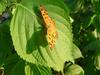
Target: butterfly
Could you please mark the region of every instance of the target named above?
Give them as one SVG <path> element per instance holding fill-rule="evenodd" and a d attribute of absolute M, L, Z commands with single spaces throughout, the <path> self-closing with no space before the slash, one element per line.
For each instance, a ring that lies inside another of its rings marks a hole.
<path fill-rule="evenodd" d="M 48 43 L 50 48 L 53 49 L 55 46 L 56 40 L 58 36 L 58 35 L 55 22 L 54 22 L 50 16 L 49 16 L 47 11 L 44 7 L 44 6 L 41 5 L 40 7 L 40 11 L 43 18 L 45 24 L 44 25 L 45 29 L 46 27 L 47 35 L 46 35 Z"/>

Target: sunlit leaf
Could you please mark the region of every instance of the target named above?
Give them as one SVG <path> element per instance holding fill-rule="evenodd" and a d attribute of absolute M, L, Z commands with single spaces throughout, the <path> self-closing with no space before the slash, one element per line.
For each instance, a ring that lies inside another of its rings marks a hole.
<path fill-rule="evenodd" d="M 7 0 L 0 0 L 0 16 L 2 13 L 6 8 L 7 4 Z"/>
<path fill-rule="evenodd" d="M 38 66 L 33 64 L 27 64 L 25 67 L 25 75 L 52 75 L 50 68 L 42 66 Z"/>
<path fill-rule="evenodd" d="M 14 13 L 13 18 L 12 20 L 10 30 L 11 28 L 11 34 L 13 42 L 15 49 L 20 57 L 29 62 L 34 63 L 32 64 L 37 64 L 46 66 L 51 67 L 56 70 L 63 70 L 64 64 L 65 61 L 69 61 L 74 62 L 73 60 L 72 53 L 72 46 L 73 46 L 72 42 L 72 38 L 71 27 L 70 22 L 68 18 L 69 17 L 67 13 L 66 15 L 67 9 L 62 1 L 58 0 L 53 2 L 52 0 L 46 0 L 48 1 L 43 0 L 38 2 L 34 0 L 29 0 L 31 1 L 24 0 L 26 1 L 21 2 L 21 4 L 16 4 L 16 9 Z M 45 7 L 49 14 L 55 22 L 57 27 L 58 37 L 57 41 L 56 42 L 55 48 L 52 50 L 49 49 L 47 41 L 44 34 L 44 29 L 42 20 L 43 20 L 40 15 L 39 8 L 41 4 Z M 57 9 L 58 11 L 54 10 Z M 62 7 L 61 5 L 62 3 Z"/>
<path fill-rule="evenodd" d="M 5 72 L 5 75 L 52 75 L 51 70 L 50 68 L 42 66 L 39 66 L 32 64 L 26 62 L 21 59 L 19 59 L 19 57 L 15 54 L 10 55 L 8 58 L 7 56 L 7 60 L 5 62 L 5 68 L 4 66 L 5 70 L 4 74 Z"/>
<path fill-rule="evenodd" d="M 96 29 L 96 34 L 98 39 L 100 39 L 100 15 L 96 15 L 93 22 L 94 22 L 94 25 Z"/>
<path fill-rule="evenodd" d="M 84 71 L 81 66 L 74 64 L 70 66 L 66 69 L 66 75 L 84 75 Z"/>
<path fill-rule="evenodd" d="M 52 75 L 50 68 L 41 66 L 33 65 L 35 64 L 30 64 L 22 60 L 20 60 L 15 63 L 16 62 L 12 62 L 15 60 L 16 61 L 15 59 L 16 57 L 15 55 L 12 60 L 11 58 L 12 61 L 9 61 L 10 62 L 7 66 L 7 63 L 5 68 L 6 70 L 5 71 L 5 75 Z M 12 65 L 12 66 L 11 67 L 11 65 Z"/>
<path fill-rule="evenodd" d="M 77 58 L 83 57 L 81 52 L 79 48 L 74 44 L 73 43 L 73 47 L 72 52 L 74 60 L 75 59 L 79 59 Z"/>
<path fill-rule="evenodd" d="M 96 51 L 94 58 L 94 64 L 97 69 L 100 70 L 100 51 L 98 51 L 100 50 Z"/>

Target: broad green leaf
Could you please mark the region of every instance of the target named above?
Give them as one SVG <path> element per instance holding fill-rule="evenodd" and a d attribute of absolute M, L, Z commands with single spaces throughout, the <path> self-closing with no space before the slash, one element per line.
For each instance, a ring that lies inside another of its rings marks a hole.
<path fill-rule="evenodd" d="M 13 72 L 12 71 L 16 65 L 20 60 L 19 61 L 19 56 L 15 53 L 13 54 L 11 54 L 7 56 L 6 57 L 4 64 L 4 74 L 7 75 L 12 75 Z M 19 71 L 21 68 L 22 64 L 20 64 L 20 68 Z M 14 70 L 14 72 L 15 72 L 15 71 Z M 20 74 L 19 73 L 19 75 L 20 75 Z M 23 75 L 23 74 L 22 73 L 22 75 Z"/>
<path fill-rule="evenodd" d="M 75 13 L 82 9 L 83 8 L 84 0 L 65 0 L 66 5 L 68 6 L 72 14 L 74 12 Z"/>
<path fill-rule="evenodd" d="M 97 69 L 100 70 L 100 50 L 99 50 L 97 51 L 96 52 L 94 58 L 94 64 Z"/>
<path fill-rule="evenodd" d="M 83 66 L 85 71 L 85 75 L 99 75 L 100 73 L 100 71 L 98 74 L 98 70 L 97 72 L 96 68 L 94 64 L 94 58 L 96 57 L 93 55 L 97 53 L 95 53 L 96 51 L 95 52 L 96 49 L 93 51 L 88 51 L 87 57 L 86 57 L 84 62 L 85 62 Z"/>
<path fill-rule="evenodd" d="M 16 57 L 14 54 L 13 57 L 9 57 L 9 59 L 7 61 L 10 62 L 6 64 L 5 67 L 5 75 L 52 75 L 50 68 L 41 66 L 39 66 L 32 64 L 26 62 L 20 59 L 20 60 L 16 60 Z M 17 58 L 18 59 L 18 56 Z M 9 61 L 9 60 L 10 60 L 11 61 Z"/>
<path fill-rule="evenodd" d="M 79 59 L 77 58 L 83 57 L 81 52 L 79 48 L 74 44 L 73 45 L 72 54 L 74 59 Z"/>
<path fill-rule="evenodd" d="M 13 5 L 17 3 L 19 3 L 23 0 L 7 0 L 7 6 L 11 7 L 9 8 L 14 8 L 14 6 Z"/>
<path fill-rule="evenodd" d="M 0 26 L 0 65 L 3 65 L 4 63 L 4 59 L 5 61 L 6 57 L 10 52 L 13 47 L 13 46 L 10 34 L 10 30 L 8 29 L 10 29 L 8 25 L 11 23 L 8 21 L 7 22 L 1 23 Z"/>
<path fill-rule="evenodd" d="M 98 39 L 100 39 L 100 15 L 96 15 L 93 22 L 94 22 L 94 25 L 96 29 L 96 34 Z"/>
<path fill-rule="evenodd" d="M 0 0 L 0 16 L 2 13 L 6 8 L 7 4 L 7 0 Z"/>
<path fill-rule="evenodd" d="M 23 61 L 18 61 L 17 64 L 15 64 L 10 74 L 8 75 L 25 75 L 25 62 Z"/>
<path fill-rule="evenodd" d="M 86 29 L 87 28 L 90 26 L 92 25 L 90 24 L 92 24 L 95 17 L 95 14 L 94 16 L 91 12 L 91 14 L 88 14 L 84 16 L 83 21 L 82 27 Z M 87 17 L 87 18 L 86 19 L 86 17 Z"/>
<path fill-rule="evenodd" d="M 32 64 L 26 64 L 25 69 L 25 75 L 52 75 L 50 68 L 45 67 L 43 66 L 39 66 Z"/>
<path fill-rule="evenodd" d="M 92 51 L 99 50 L 100 48 L 100 41 L 99 40 L 95 40 L 97 41 L 94 41 L 89 44 L 85 47 L 84 48 L 85 51 L 89 51 L 88 50 Z"/>
<path fill-rule="evenodd" d="M 56 70 L 63 70 L 64 64 L 65 61 L 69 61 L 74 62 L 72 55 L 72 45 L 73 47 L 72 38 L 71 27 L 69 19 L 68 20 L 69 15 L 64 13 L 68 12 L 67 11 L 67 9 L 62 2 L 63 1 L 58 0 L 53 2 L 53 0 L 46 0 L 48 1 L 42 0 L 38 2 L 34 0 L 26 0 L 20 3 L 21 4 L 16 4 L 16 8 L 14 13 L 10 28 L 11 32 L 11 34 L 13 42 L 15 49 L 19 56 L 25 60 L 34 64 L 37 64 L 46 66 L 51 67 Z M 57 27 L 58 37 L 56 41 L 55 47 L 52 51 L 48 46 L 47 39 L 46 40 L 44 32 L 45 28 L 44 29 L 43 24 L 41 16 L 39 9 L 39 8 L 41 4 L 45 7 L 48 12 L 50 17 L 55 21 Z M 57 11 L 55 10 L 56 8 L 57 10 Z"/>
<path fill-rule="evenodd" d="M 77 65 L 78 64 L 74 64 L 70 66 L 66 69 L 66 71 L 65 75 L 84 75 L 84 71 L 81 66 Z"/>
<path fill-rule="evenodd" d="M 94 11 L 98 14 L 100 14 L 100 9 L 99 4 L 100 6 L 100 0 L 92 0 L 93 7 Z"/>

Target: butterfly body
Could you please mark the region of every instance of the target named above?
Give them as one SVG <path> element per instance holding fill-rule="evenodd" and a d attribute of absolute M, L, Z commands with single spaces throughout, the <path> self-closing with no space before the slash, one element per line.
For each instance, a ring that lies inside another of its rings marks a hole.
<path fill-rule="evenodd" d="M 45 23 L 44 25 L 47 31 L 47 39 L 49 46 L 51 49 L 54 48 L 56 40 L 58 36 L 56 27 L 55 23 L 52 19 L 48 14 L 48 13 L 44 7 L 42 6 L 40 6 L 40 11 L 42 16 Z"/>

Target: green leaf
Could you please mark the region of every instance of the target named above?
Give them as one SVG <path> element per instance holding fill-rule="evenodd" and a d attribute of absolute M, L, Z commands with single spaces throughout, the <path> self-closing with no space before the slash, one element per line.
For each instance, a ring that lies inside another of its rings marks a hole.
<path fill-rule="evenodd" d="M 5 10 L 7 5 L 7 1 L 5 0 L 0 0 L 0 13 L 1 15 L 4 10 Z"/>
<path fill-rule="evenodd" d="M 9 25 L 10 21 L 6 21 L 8 22 L 5 22 L 1 24 L 0 25 L 0 65 L 3 65 L 7 55 L 8 55 L 13 47 L 13 46 L 10 34 L 10 29 L 8 25 Z"/>
<path fill-rule="evenodd" d="M 22 61 L 18 61 L 17 65 L 16 63 L 9 75 L 25 75 L 25 62 L 21 60 Z"/>
<path fill-rule="evenodd" d="M 38 66 L 33 64 L 27 64 L 25 67 L 25 75 L 52 75 L 50 68 L 42 66 Z"/>
<path fill-rule="evenodd" d="M 82 9 L 83 8 L 84 0 L 65 0 L 66 5 L 67 5 L 72 13 L 75 12 L 75 13 Z"/>
<path fill-rule="evenodd" d="M 17 62 L 15 64 L 14 60 L 15 62 L 16 60 L 15 60 L 16 56 L 15 56 L 8 58 L 12 61 L 7 61 L 11 63 L 7 64 L 6 63 L 5 70 L 5 75 L 52 75 L 50 68 L 41 66 L 39 66 L 32 64 L 26 62 L 20 59 L 21 60 L 17 60 Z M 12 65 L 12 66 L 11 67 L 11 65 Z"/>
<path fill-rule="evenodd" d="M 99 4 L 100 6 L 100 0 L 92 0 L 93 7 L 94 11 L 98 14 L 100 14 L 100 9 Z"/>
<path fill-rule="evenodd" d="M 100 50 L 99 50 L 97 51 L 96 52 L 94 58 L 94 64 L 97 69 L 100 70 Z"/>
<path fill-rule="evenodd" d="M 96 32 L 95 32 L 97 36 L 98 39 L 100 39 L 100 15 L 96 15 L 93 22 L 94 22 L 94 25 L 96 29 Z"/>
<path fill-rule="evenodd" d="M 11 54 L 13 55 L 9 55 L 6 60 L 5 63 L 4 67 L 5 71 L 5 75 L 52 75 L 50 68 L 42 66 L 39 66 L 32 64 L 26 62 L 21 59 L 20 60 L 17 54 Z"/>
<path fill-rule="evenodd" d="M 6 59 L 4 63 L 4 74 L 7 75 L 12 75 L 13 71 L 12 71 L 16 65 L 20 60 L 19 61 L 19 56 L 15 53 L 11 54 L 10 55 L 6 57 Z M 20 64 L 20 70 L 22 65 L 23 64 Z M 14 72 L 15 72 L 15 71 L 14 70 Z M 19 73 L 19 75 L 20 75 L 20 74 Z M 22 75 L 23 75 L 23 74 L 22 73 Z"/>
<path fill-rule="evenodd" d="M 73 45 L 72 54 L 74 59 L 79 59 L 77 58 L 83 57 L 81 52 L 79 48 L 74 44 Z"/>
<path fill-rule="evenodd" d="M 84 75 L 84 71 L 81 66 L 74 64 L 70 66 L 66 69 L 66 71 L 65 75 Z"/>
<path fill-rule="evenodd" d="M 34 0 L 26 1 L 28 0 L 21 2 L 21 4 L 16 4 L 16 9 L 14 13 L 10 28 L 11 32 L 11 34 L 13 42 L 15 49 L 19 56 L 25 60 L 34 64 L 37 64 L 46 66 L 51 67 L 56 70 L 63 70 L 64 64 L 65 61 L 69 61 L 74 62 L 72 55 L 72 45 L 73 47 L 72 38 L 71 27 L 69 19 L 68 20 L 69 15 L 64 13 L 68 12 L 66 7 L 64 7 L 64 3 L 61 2 L 63 1 L 58 0 L 53 2 L 53 0 L 47 0 L 49 1 L 42 0 L 39 2 L 38 2 Z M 48 12 L 50 17 L 55 21 L 57 27 L 58 37 L 56 41 L 56 44 L 54 49 L 52 50 L 50 50 L 49 46 L 48 48 L 48 44 L 44 34 L 44 29 L 42 21 L 43 20 L 40 15 L 41 15 L 39 9 L 39 8 L 41 4 L 45 7 Z M 54 10 L 57 9 L 57 11 Z"/>
<path fill-rule="evenodd" d="M 85 47 L 84 48 L 84 49 L 87 53 L 88 50 L 92 51 L 99 50 L 100 48 L 100 41 L 99 40 L 95 40 L 97 41 L 94 41 L 89 44 Z"/>
<path fill-rule="evenodd" d="M 84 63 L 83 66 L 85 71 L 85 75 L 99 75 L 100 73 L 100 71 L 95 68 L 98 67 L 99 69 L 99 58 L 98 60 L 99 56 L 98 58 L 99 55 L 98 55 L 100 52 L 100 51 L 95 49 L 94 51 L 88 51 L 88 53 L 86 55 L 85 61 L 82 62 Z"/>

